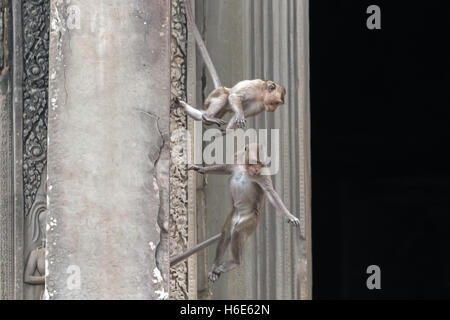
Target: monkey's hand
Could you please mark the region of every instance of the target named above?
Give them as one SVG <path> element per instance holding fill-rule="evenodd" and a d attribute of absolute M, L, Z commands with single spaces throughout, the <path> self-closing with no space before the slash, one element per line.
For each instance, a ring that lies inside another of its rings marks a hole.
<path fill-rule="evenodd" d="M 246 124 L 246 120 L 243 114 L 236 114 L 236 127 L 239 128 L 245 128 Z"/>
<path fill-rule="evenodd" d="M 289 216 L 287 220 L 288 223 L 291 224 L 296 227 L 300 227 L 300 220 L 294 216 L 292 215 L 293 216 Z"/>
<path fill-rule="evenodd" d="M 170 106 L 172 110 L 182 107 L 180 101 L 178 97 L 175 97 L 172 102 L 171 106 Z"/>
<path fill-rule="evenodd" d="M 191 167 L 190 165 L 187 169 L 188 171 L 191 170 L 195 171 L 199 173 L 204 174 L 204 168 L 199 166 L 193 165 Z"/>

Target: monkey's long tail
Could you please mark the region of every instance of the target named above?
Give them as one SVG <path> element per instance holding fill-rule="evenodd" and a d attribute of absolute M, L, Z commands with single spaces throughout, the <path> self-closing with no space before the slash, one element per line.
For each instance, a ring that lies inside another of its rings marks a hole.
<path fill-rule="evenodd" d="M 183 253 L 170 259 L 170 265 L 171 267 L 184 260 L 201 250 L 209 246 L 220 239 L 221 234 L 218 234 L 205 241 L 198 244 L 192 248 L 189 249 Z"/>
<path fill-rule="evenodd" d="M 186 12 L 188 22 L 193 31 L 196 42 L 200 50 L 202 56 L 210 74 L 214 83 L 215 89 L 222 86 L 216 70 L 205 45 L 200 33 L 195 23 L 194 17 L 188 0 L 183 0 Z"/>

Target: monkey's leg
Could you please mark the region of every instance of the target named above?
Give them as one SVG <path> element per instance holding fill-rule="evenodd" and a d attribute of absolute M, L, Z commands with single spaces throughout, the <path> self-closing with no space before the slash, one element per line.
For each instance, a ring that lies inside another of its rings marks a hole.
<path fill-rule="evenodd" d="M 208 125 L 215 124 L 219 126 L 223 126 L 226 122 L 224 120 L 210 116 L 204 111 L 195 108 L 191 106 L 185 102 L 181 100 L 180 99 L 179 103 L 184 109 L 185 111 L 189 116 L 195 120 L 200 121 Z"/>
<path fill-rule="evenodd" d="M 240 231 L 239 232 L 235 232 L 232 236 L 231 243 L 231 249 L 233 260 L 223 264 L 222 268 L 222 272 L 228 272 L 232 270 L 241 264 L 243 248 L 246 237 L 245 233 Z"/>
<path fill-rule="evenodd" d="M 231 236 L 229 232 L 224 232 L 222 235 L 221 239 L 220 239 L 216 250 L 216 254 L 214 262 L 215 267 L 216 266 L 218 266 L 222 260 L 223 256 L 225 255 L 226 249 L 227 249 L 229 245 L 231 240 Z"/>
<path fill-rule="evenodd" d="M 225 113 L 224 110 L 228 102 L 228 95 L 226 94 L 222 94 L 218 97 L 210 98 L 207 99 L 210 100 L 205 103 L 207 107 L 207 109 L 204 114 L 203 117 L 206 121 L 213 122 L 219 125 L 223 125 L 227 123 L 224 120 L 220 119 L 223 115 Z"/>
<path fill-rule="evenodd" d="M 235 123 L 236 127 L 240 128 L 244 128 L 246 125 L 246 121 L 242 102 L 241 97 L 236 94 L 230 94 L 229 99 L 229 101 L 231 108 L 235 113 Z"/>
<path fill-rule="evenodd" d="M 203 112 L 191 106 L 185 102 L 181 100 L 179 100 L 178 103 L 183 107 L 185 111 L 188 115 L 189 116 L 195 120 L 200 121 L 204 120 L 203 119 Z"/>
<path fill-rule="evenodd" d="M 218 88 L 216 90 L 212 92 L 205 102 L 205 111 L 209 117 L 221 117 L 226 112 L 225 109 L 228 103 L 228 93 L 224 92 L 220 92 Z"/>
<path fill-rule="evenodd" d="M 256 229 L 258 222 L 258 215 L 252 211 L 248 212 L 246 217 L 238 223 L 234 227 L 231 233 L 231 246 L 232 260 L 224 262 L 220 265 L 211 271 L 219 277 L 221 273 L 229 272 L 237 267 L 241 264 L 242 260 L 242 255 L 245 241 Z"/>
<path fill-rule="evenodd" d="M 213 265 L 210 272 L 209 271 L 208 277 L 210 281 L 214 282 L 219 278 L 220 274 L 221 273 L 216 271 L 221 262 L 230 243 L 231 239 L 231 235 L 229 231 L 228 230 L 224 230 L 217 246 L 216 253 L 216 254 Z"/>
<path fill-rule="evenodd" d="M 233 259 L 222 263 L 222 264 L 212 270 L 209 277 L 210 281 L 215 282 L 223 272 L 224 273 L 231 271 L 240 265 L 242 260 L 242 253 L 243 245 L 245 240 L 245 236 L 241 232 L 235 231 L 231 238 L 231 247 Z"/>

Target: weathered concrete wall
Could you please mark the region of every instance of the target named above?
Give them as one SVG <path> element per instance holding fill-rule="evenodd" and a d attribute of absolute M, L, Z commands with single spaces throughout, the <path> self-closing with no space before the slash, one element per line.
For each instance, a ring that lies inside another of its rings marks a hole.
<path fill-rule="evenodd" d="M 71 0 L 69 9 L 63 0 L 53 0 L 51 6 L 50 84 L 48 163 L 48 203 L 49 207 L 46 266 L 46 288 L 49 299 L 156 299 L 167 298 L 168 256 L 167 239 L 169 154 L 170 52 L 170 0 L 96 0 Z M 79 25 L 73 15 L 67 15 L 68 10 L 73 13 L 79 12 Z"/>

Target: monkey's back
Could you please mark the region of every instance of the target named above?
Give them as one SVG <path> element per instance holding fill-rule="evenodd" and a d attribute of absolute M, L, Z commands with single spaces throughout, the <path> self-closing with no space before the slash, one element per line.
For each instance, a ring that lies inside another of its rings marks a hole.
<path fill-rule="evenodd" d="M 260 103 L 260 99 L 259 97 L 264 90 L 265 86 L 265 81 L 258 79 L 251 80 L 243 80 L 234 85 L 232 88 L 229 88 L 222 86 L 215 89 L 210 93 L 205 101 L 203 108 L 207 111 L 212 105 L 219 106 L 220 111 L 213 115 L 218 118 L 222 118 L 225 114 L 229 112 L 233 112 L 228 99 L 231 94 L 237 95 L 241 98 L 243 103 L 245 104 L 249 101 L 252 101 Z M 212 109 L 216 109 L 215 107 Z"/>

